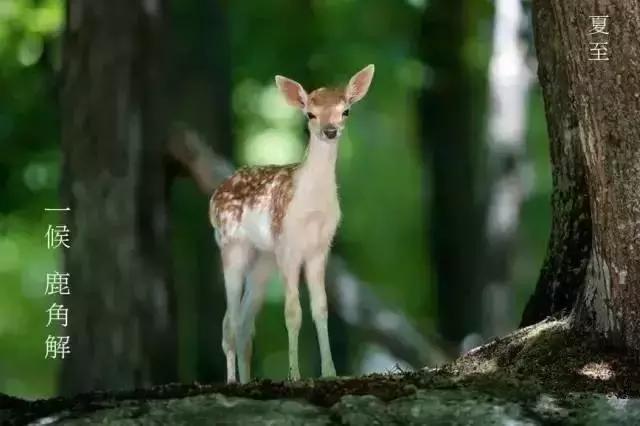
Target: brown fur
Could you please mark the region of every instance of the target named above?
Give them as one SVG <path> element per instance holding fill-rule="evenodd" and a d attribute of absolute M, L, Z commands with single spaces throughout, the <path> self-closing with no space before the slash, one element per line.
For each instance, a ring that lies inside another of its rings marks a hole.
<path fill-rule="evenodd" d="M 252 208 L 260 204 L 267 204 L 272 218 L 272 231 L 275 237 L 280 233 L 286 209 L 293 195 L 293 178 L 295 170 L 299 167 L 298 163 L 281 166 L 276 165 L 245 167 L 241 168 L 218 187 L 214 193 L 211 200 L 213 209 L 212 215 L 217 227 L 225 228 L 229 221 L 240 222 L 245 208 Z"/>
<path fill-rule="evenodd" d="M 232 222 L 239 223 L 246 208 L 251 208 L 264 204 L 268 207 L 272 219 L 271 228 L 275 238 L 281 233 L 283 219 L 294 192 L 293 181 L 294 172 L 300 167 L 299 163 L 280 166 L 271 165 L 263 166 L 243 167 L 221 184 L 215 191 L 211 200 L 212 220 L 224 235 L 224 228 Z M 345 101 L 345 94 L 344 89 L 334 88 L 318 88 L 309 95 L 309 101 L 311 106 L 323 108 L 330 105 L 334 105 Z"/>
<path fill-rule="evenodd" d="M 313 91 L 309 96 L 309 101 L 312 105 L 319 106 L 335 105 L 341 102 L 346 102 L 345 92 L 344 89 L 336 88 L 320 88 Z"/>

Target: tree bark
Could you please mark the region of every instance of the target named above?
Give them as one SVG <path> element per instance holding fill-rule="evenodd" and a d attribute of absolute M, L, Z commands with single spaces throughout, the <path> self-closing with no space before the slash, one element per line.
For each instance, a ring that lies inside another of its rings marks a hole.
<path fill-rule="evenodd" d="M 640 354 L 640 263 L 637 258 L 640 247 L 640 128 L 640 80 L 637 73 L 640 60 L 640 5 L 635 1 L 602 1 L 587 7 L 579 0 L 536 0 L 534 4 L 534 22 L 540 67 L 539 76 L 543 91 L 550 137 L 554 174 L 553 227 L 549 251 L 537 290 L 525 313 L 523 323 L 575 303 L 573 326 L 599 332 L 612 342 Z M 590 43 L 608 41 L 608 61 L 594 61 Z M 592 34 L 593 27 L 590 16 L 608 16 L 606 34 Z M 545 300 L 558 303 L 548 309 L 539 309 Z M 553 295 L 554 289 L 561 297 Z"/>
<path fill-rule="evenodd" d="M 553 183 L 552 204 L 552 228 L 546 256 L 535 291 L 526 305 L 520 326 L 530 325 L 550 316 L 569 312 L 573 307 L 584 279 L 588 258 L 591 248 L 591 221 L 584 159 L 581 152 L 579 136 L 579 124 L 576 94 L 572 85 L 572 69 L 565 56 L 572 51 L 560 40 L 569 36 L 566 27 L 564 34 L 557 33 L 562 19 L 548 2 L 535 2 L 533 12 L 535 40 L 539 67 L 538 78 L 542 88 L 549 136 Z M 588 45 L 580 43 L 575 49 L 586 49 Z M 588 20 L 582 20 L 583 25 L 589 25 Z"/>
<path fill-rule="evenodd" d="M 61 331 L 71 337 L 71 353 L 63 364 L 61 391 L 66 394 L 97 389 L 131 388 L 176 380 L 175 340 L 173 298 L 170 285 L 170 247 L 165 166 L 166 118 L 163 106 L 163 60 L 165 20 L 165 6 L 162 0 L 131 2 L 123 0 L 68 0 L 64 40 L 64 79 L 62 95 L 63 200 L 72 209 L 65 218 L 71 233 L 71 247 L 65 252 L 65 269 L 70 275 L 71 295 L 63 297 L 62 303 L 69 308 L 69 326 Z"/>

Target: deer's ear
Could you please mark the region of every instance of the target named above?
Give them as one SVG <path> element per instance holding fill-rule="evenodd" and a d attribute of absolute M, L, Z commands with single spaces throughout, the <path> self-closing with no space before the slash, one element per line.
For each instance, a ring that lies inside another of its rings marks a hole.
<path fill-rule="evenodd" d="M 295 107 L 303 109 L 307 106 L 307 93 L 301 85 L 295 81 L 277 74 L 275 77 L 276 84 L 281 92 L 284 96 L 288 104 Z"/>
<path fill-rule="evenodd" d="M 357 102 L 363 98 L 367 93 L 373 78 L 375 68 L 373 64 L 370 64 L 352 77 L 347 85 L 346 92 L 347 101 L 351 104 Z"/>

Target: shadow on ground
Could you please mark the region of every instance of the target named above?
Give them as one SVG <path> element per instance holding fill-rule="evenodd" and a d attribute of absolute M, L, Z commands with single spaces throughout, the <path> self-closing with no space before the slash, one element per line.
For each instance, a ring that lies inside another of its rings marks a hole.
<path fill-rule="evenodd" d="M 564 424 L 640 424 L 640 370 L 634 356 L 610 348 L 593 338 L 570 330 L 565 320 L 547 320 L 476 349 L 450 364 L 417 372 L 326 380 L 310 380 L 294 383 L 259 381 L 243 386 L 235 385 L 174 384 L 120 393 L 96 392 L 69 399 L 60 398 L 29 402 L 9 397 L 0 398 L 0 421 L 4 424 L 189 424 L 335 424 L 371 425 L 376 424 Z"/>

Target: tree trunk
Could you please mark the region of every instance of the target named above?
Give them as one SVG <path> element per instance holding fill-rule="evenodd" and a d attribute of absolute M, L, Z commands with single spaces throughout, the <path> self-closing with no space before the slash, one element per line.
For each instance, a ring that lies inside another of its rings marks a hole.
<path fill-rule="evenodd" d="M 175 380 L 176 375 L 174 319 L 169 274 L 170 247 L 165 166 L 166 119 L 163 108 L 164 91 L 162 58 L 165 11 L 163 1 L 130 2 L 122 0 L 68 0 L 64 47 L 64 85 L 62 93 L 63 122 L 62 133 L 64 202 L 72 209 L 65 219 L 71 233 L 71 248 L 66 251 L 65 261 L 66 271 L 70 273 L 71 294 L 62 300 L 69 309 L 69 326 L 61 331 L 71 337 L 71 354 L 63 363 L 62 392 L 66 394 L 97 389 L 130 388 Z"/>
<path fill-rule="evenodd" d="M 527 194 L 527 188 L 524 180 L 525 168 L 527 111 L 530 85 L 533 77 L 528 64 L 528 43 L 526 38 L 528 23 L 520 1 L 508 0 L 497 0 L 495 4 L 494 27 L 492 52 L 489 67 L 489 102 L 487 154 L 489 182 L 484 232 L 485 244 L 483 270 L 485 288 L 482 300 L 483 316 L 483 336 L 490 337 L 501 335 L 513 329 L 513 306 L 512 271 L 521 205 Z"/>
<path fill-rule="evenodd" d="M 222 333 L 222 320 L 225 310 L 225 293 L 219 253 L 210 223 L 202 213 L 208 210 L 208 196 L 204 197 L 189 183 L 177 181 L 173 189 L 174 206 L 173 227 L 177 248 L 174 253 L 176 287 L 180 293 L 178 313 L 181 330 L 181 380 L 197 380 L 204 383 L 224 380 L 226 365 L 221 347 Z M 216 151 L 222 153 L 228 158 L 232 158 L 233 146 L 231 100 L 232 89 L 227 21 L 227 12 L 219 0 L 174 0 L 171 4 L 172 31 L 171 36 L 171 66 L 169 71 L 172 103 L 171 119 L 184 123 L 205 135 Z M 201 212 L 197 216 L 205 220 L 194 221 L 194 212 Z"/>
<path fill-rule="evenodd" d="M 430 199 L 431 212 L 428 221 L 432 255 L 437 285 L 438 324 L 443 337 L 452 342 L 458 342 L 470 334 L 480 332 L 481 316 L 481 290 L 477 272 L 479 248 L 481 237 L 481 217 L 474 184 L 475 165 L 472 106 L 470 93 L 472 89 L 471 80 L 463 55 L 467 33 L 465 19 L 466 1 L 436 0 L 430 2 L 423 14 L 420 46 L 423 59 L 429 70 L 426 85 L 420 100 L 420 107 L 424 161 L 432 174 L 425 179 L 425 188 L 431 188 L 432 192 Z"/>
<path fill-rule="evenodd" d="M 578 0 L 534 0 L 534 21 L 540 66 L 539 76 L 543 91 L 549 128 L 554 175 L 553 229 L 548 256 L 537 290 L 525 313 L 524 322 L 575 302 L 573 326 L 595 331 L 607 337 L 613 343 L 640 353 L 640 265 L 637 252 L 640 248 L 640 128 L 640 80 L 637 73 L 640 60 L 640 23 L 637 18 L 640 13 L 640 5 L 635 1 L 602 1 L 587 7 Z M 595 61 L 593 42 L 608 42 L 608 60 Z M 590 16 L 608 16 L 605 33 L 594 34 Z M 545 298 L 557 304 L 550 309 L 539 309 Z M 554 288 L 560 296 L 553 296 Z"/>
<path fill-rule="evenodd" d="M 584 279 L 588 258 L 591 248 L 591 222 L 584 159 L 580 149 L 578 113 L 570 66 L 566 58 L 567 48 L 560 39 L 569 35 L 556 33 L 559 18 L 547 2 L 535 2 L 533 14 L 535 40 L 539 65 L 538 76 L 543 92 L 549 137 L 553 180 L 552 207 L 552 228 L 545 261 L 534 293 L 526 305 L 520 326 L 528 326 L 554 314 L 568 313 L 573 306 Z M 583 20 L 583 25 L 589 25 L 588 20 Z"/>

